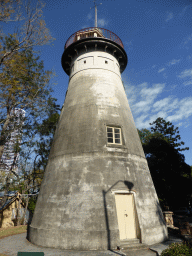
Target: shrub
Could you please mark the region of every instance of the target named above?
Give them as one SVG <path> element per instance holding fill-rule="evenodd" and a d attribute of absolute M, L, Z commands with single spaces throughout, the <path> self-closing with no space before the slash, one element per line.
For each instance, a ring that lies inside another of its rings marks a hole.
<path fill-rule="evenodd" d="M 180 244 L 178 243 L 174 243 L 170 244 L 168 248 L 162 251 L 161 256 L 191 256 L 192 254 L 192 248 L 188 245 L 185 243 Z"/>
<path fill-rule="evenodd" d="M 34 212 L 36 204 L 36 201 L 38 201 L 34 198 L 32 197 L 29 199 L 28 208 L 33 214 Z"/>

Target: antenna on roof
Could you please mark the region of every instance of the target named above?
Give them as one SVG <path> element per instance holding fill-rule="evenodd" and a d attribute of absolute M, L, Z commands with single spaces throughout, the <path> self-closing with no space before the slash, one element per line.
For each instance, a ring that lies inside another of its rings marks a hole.
<path fill-rule="evenodd" d="M 97 5 L 96 4 L 96 0 L 92 1 L 94 2 L 94 7 L 92 7 L 89 9 L 95 8 L 95 27 L 97 27 L 97 6 L 103 4 L 101 3 Z"/>

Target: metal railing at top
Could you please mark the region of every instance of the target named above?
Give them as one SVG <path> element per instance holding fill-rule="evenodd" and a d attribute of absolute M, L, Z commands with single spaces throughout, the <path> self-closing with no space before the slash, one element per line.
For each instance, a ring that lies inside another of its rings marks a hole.
<path fill-rule="evenodd" d="M 86 38 L 91 38 L 95 37 L 100 38 L 105 38 L 110 39 L 110 40 L 115 42 L 120 45 L 120 46 L 124 48 L 123 44 L 121 40 L 117 35 L 112 32 L 108 30 L 103 28 L 93 27 L 88 27 L 90 28 L 85 28 L 78 31 L 71 35 L 66 42 L 65 47 L 65 49 L 73 43 L 79 40 Z"/>

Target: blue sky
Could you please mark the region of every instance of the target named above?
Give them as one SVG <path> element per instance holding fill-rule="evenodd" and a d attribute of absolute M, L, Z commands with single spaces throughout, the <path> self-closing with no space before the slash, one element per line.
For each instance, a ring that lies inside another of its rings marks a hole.
<path fill-rule="evenodd" d="M 96 3 L 103 2 L 98 8 L 98 26 L 105 28 L 115 33 L 122 41 L 128 56 L 128 65 L 122 76 L 125 86 L 127 95 L 136 125 L 138 129 L 150 127 L 149 123 L 154 121 L 157 117 L 161 117 L 179 127 L 181 138 L 190 149 L 181 153 L 185 154 L 187 164 L 192 165 L 192 2 L 185 0 L 131 0 L 127 1 L 123 0 L 103 0 Z M 94 26 L 94 9 L 89 9 L 95 5 L 92 0 L 75 0 L 71 1 L 51 0 L 45 0 L 44 16 L 46 24 L 55 40 L 52 46 L 45 46 L 41 47 L 41 57 L 44 61 L 46 69 L 53 69 L 57 75 L 53 81 L 57 83 L 54 87 L 54 97 L 58 99 L 58 104 L 63 105 L 68 84 L 68 77 L 64 72 L 61 66 L 61 56 L 63 52 L 65 43 L 70 36 L 75 32 L 83 28 Z"/>

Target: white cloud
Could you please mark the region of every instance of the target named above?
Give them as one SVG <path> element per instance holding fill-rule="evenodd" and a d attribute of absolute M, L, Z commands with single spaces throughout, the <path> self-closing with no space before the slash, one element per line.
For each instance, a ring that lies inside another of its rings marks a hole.
<path fill-rule="evenodd" d="M 148 115 L 142 115 L 138 117 L 137 117 L 135 121 L 134 119 L 137 128 L 140 129 L 144 128 L 148 128 L 149 126 L 149 122 L 147 118 L 148 118 Z"/>
<path fill-rule="evenodd" d="M 177 124 L 177 127 L 179 127 L 183 125 L 183 122 L 181 122 Z"/>
<path fill-rule="evenodd" d="M 125 91 L 128 98 L 129 103 L 130 105 L 134 105 L 137 100 L 137 96 L 139 93 L 139 89 L 140 91 L 139 87 L 136 87 L 132 85 L 129 83 L 127 86 L 125 83 L 124 87 L 125 85 Z"/>
<path fill-rule="evenodd" d="M 166 69 L 164 68 L 163 68 L 159 70 L 158 73 L 162 72 Z"/>
<path fill-rule="evenodd" d="M 182 99 L 179 103 L 179 109 L 175 112 L 176 113 L 172 115 L 167 118 L 167 120 L 171 122 L 174 121 L 178 121 L 183 119 L 184 118 L 188 118 L 191 114 L 192 116 L 192 97 L 190 97 Z"/>
<path fill-rule="evenodd" d="M 108 21 L 104 19 L 98 19 L 98 23 L 97 21 L 99 27 L 103 27 L 107 25 L 108 23 Z"/>
<path fill-rule="evenodd" d="M 153 104 L 154 109 L 153 110 L 153 111 L 157 111 L 165 107 L 166 105 L 167 107 L 167 105 L 170 101 L 170 99 L 169 98 L 165 98 L 163 99 L 158 101 Z"/>
<path fill-rule="evenodd" d="M 164 112 L 168 112 L 172 111 L 177 108 L 178 108 L 178 99 L 173 99 L 173 97 L 168 97 L 163 99 L 162 99 L 154 103 L 153 108 L 153 112 L 156 112 L 161 110 L 161 111 L 163 110 Z"/>
<path fill-rule="evenodd" d="M 147 112 L 151 109 L 151 105 L 152 105 L 154 101 L 163 90 L 163 89 L 165 85 L 163 84 L 156 84 L 151 87 L 149 87 L 147 83 L 143 83 L 143 84 L 138 85 L 136 90 L 134 93 L 134 88 L 136 88 L 132 86 L 132 92 L 130 93 L 128 88 L 128 96 L 129 102 L 132 107 L 133 112 L 138 115 L 139 113 L 143 113 Z M 138 99 L 139 97 L 139 101 Z"/>
<path fill-rule="evenodd" d="M 174 59 L 168 63 L 168 66 L 173 65 L 180 62 L 180 59 L 176 60 L 177 59 Z"/>
<path fill-rule="evenodd" d="M 168 13 L 166 18 L 165 21 L 167 22 L 173 18 L 173 13 L 171 12 L 169 13 Z"/>
<path fill-rule="evenodd" d="M 167 116 L 167 113 L 164 111 L 158 111 L 160 112 L 156 113 L 156 117 L 162 117 L 164 120 Z M 154 119 L 150 122 L 152 122 L 156 119 Z"/>
<path fill-rule="evenodd" d="M 183 83 L 185 86 L 190 85 L 192 85 L 192 80 L 190 81 L 188 81 Z"/>
<path fill-rule="evenodd" d="M 181 72 L 181 73 L 178 77 L 182 78 L 191 77 L 192 77 L 192 69 L 186 69 L 185 71 Z"/>
<path fill-rule="evenodd" d="M 146 101 L 148 100 L 144 101 L 141 101 L 135 104 L 134 107 L 135 111 L 133 111 L 137 114 L 143 112 L 148 112 L 150 109 L 150 100 Z"/>
<path fill-rule="evenodd" d="M 171 96 L 159 99 L 165 90 L 165 84 L 156 84 L 150 87 L 148 83 L 144 83 L 136 86 L 130 85 L 125 85 L 126 90 L 128 95 L 128 98 L 132 113 L 133 114 L 136 126 L 138 129 L 147 128 L 151 126 L 148 124 L 156 120 L 156 118 L 161 117 L 167 121 L 174 122 L 179 122 L 181 126 L 186 124 L 186 119 L 192 116 L 192 97 L 187 97 L 180 100 L 177 96 Z"/>
<path fill-rule="evenodd" d="M 187 79 L 188 80 L 183 83 L 183 85 L 188 86 L 186 85 L 191 85 L 192 83 L 192 69 L 187 69 L 182 72 L 181 73 L 178 77 L 183 79 Z"/>
<path fill-rule="evenodd" d="M 155 101 L 154 100 L 158 95 L 159 94 L 161 93 L 165 85 L 163 84 L 156 84 L 152 87 L 148 88 L 147 87 L 143 88 L 140 92 L 140 94 L 142 98 L 147 98 L 147 96 L 150 100 L 151 98 L 151 101 Z"/>

